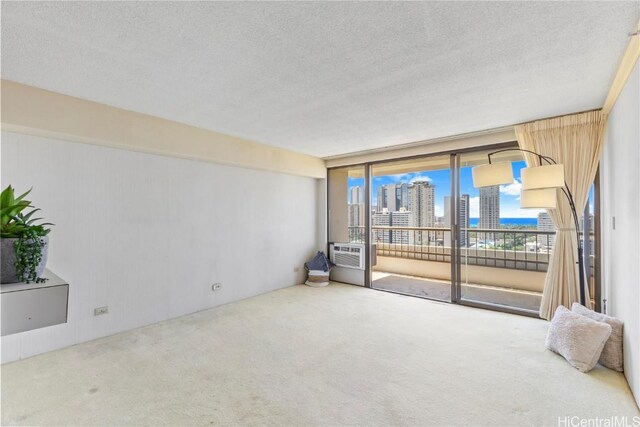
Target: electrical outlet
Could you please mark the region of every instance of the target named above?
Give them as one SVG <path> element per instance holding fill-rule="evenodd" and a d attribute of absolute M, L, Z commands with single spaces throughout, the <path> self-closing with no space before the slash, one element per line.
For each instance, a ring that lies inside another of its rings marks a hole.
<path fill-rule="evenodd" d="M 220 283 L 214 283 L 212 286 L 212 291 L 217 291 L 221 290 L 222 286 L 222 284 Z"/>
<path fill-rule="evenodd" d="M 96 316 L 106 314 L 108 313 L 108 306 L 102 306 L 104 307 L 99 307 L 94 309 L 94 316 Z"/>

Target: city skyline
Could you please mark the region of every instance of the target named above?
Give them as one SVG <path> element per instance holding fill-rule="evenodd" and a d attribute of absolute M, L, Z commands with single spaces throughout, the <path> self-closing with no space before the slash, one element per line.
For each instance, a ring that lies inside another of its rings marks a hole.
<path fill-rule="evenodd" d="M 371 207 L 377 207 L 378 201 L 379 188 L 384 185 L 405 183 L 409 184 L 416 181 L 428 181 L 435 186 L 435 196 L 434 211 L 436 217 L 443 217 L 445 213 L 445 197 L 450 197 L 450 170 L 442 170 L 426 171 L 373 177 Z M 523 218 L 536 219 L 539 213 L 545 211 L 541 209 L 520 209 L 521 169 L 527 166 L 524 161 L 512 163 L 514 175 L 514 183 L 506 185 L 501 185 L 499 189 L 500 195 L 500 218 Z M 480 189 L 474 188 L 471 176 L 471 167 L 463 167 L 460 171 L 460 194 L 469 194 L 469 217 L 473 219 L 479 218 L 480 200 Z M 350 189 L 355 186 L 364 186 L 364 178 L 349 178 L 348 184 Z"/>

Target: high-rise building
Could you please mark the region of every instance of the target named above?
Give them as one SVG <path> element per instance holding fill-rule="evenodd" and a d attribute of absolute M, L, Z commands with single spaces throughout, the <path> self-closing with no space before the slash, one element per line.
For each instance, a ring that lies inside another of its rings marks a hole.
<path fill-rule="evenodd" d="M 349 242 L 360 242 L 364 241 L 365 233 L 365 207 L 364 203 L 353 203 L 348 205 L 348 220 Z"/>
<path fill-rule="evenodd" d="M 500 193 L 499 186 L 480 187 L 479 202 L 479 228 L 484 229 L 498 229 L 500 225 Z"/>
<path fill-rule="evenodd" d="M 556 232 L 556 227 L 551 218 L 549 214 L 545 211 L 538 214 L 537 221 L 537 229 L 541 231 L 549 231 Z M 555 242 L 555 234 L 551 235 L 545 234 L 537 234 L 537 240 L 538 246 L 541 250 L 545 250 L 547 251 L 551 250 Z"/>
<path fill-rule="evenodd" d="M 396 184 L 390 184 L 379 186 L 377 194 L 377 212 L 381 212 L 385 207 L 390 212 L 394 212 L 398 211 L 402 208 L 408 209 L 408 183 L 398 183 Z"/>
<path fill-rule="evenodd" d="M 365 211 L 365 207 L 364 200 L 365 202 L 364 186 L 354 186 L 350 188 L 350 192 L 348 208 L 348 216 L 349 214 L 348 222 L 350 241 L 361 241 L 364 239 Z"/>
<path fill-rule="evenodd" d="M 403 207 L 405 210 L 409 210 L 409 199 L 408 190 L 409 184 L 405 183 L 400 183 L 395 186 L 396 211 L 400 211 Z"/>
<path fill-rule="evenodd" d="M 364 203 L 353 203 L 348 205 L 349 216 L 348 227 L 364 227 L 365 223 L 364 218 L 365 212 L 365 208 Z"/>
<path fill-rule="evenodd" d="M 399 210 L 398 201 L 396 195 L 396 189 L 395 185 L 385 185 L 386 199 L 386 207 L 390 213 Z"/>
<path fill-rule="evenodd" d="M 468 236 L 468 230 L 470 227 L 470 195 L 466 194 L 461 195 L 459 208 L 460 212 L 461 241 L 461 246 L 465 246 L 469 243 Z"/>
<path fill-rule="evenodd" d="M 595 231 L 595 218 L 593 214 L 589 214 L 589 217 L 587 225 L 589 226 L 588 232 L 590 236 L 591 241 L 589 245 L 590 255 L 595 256 L 595 245 L 593 240 Z M 580 229 L 584 234 L 585 230 L 585 220 L 584 215 L 580 217 Z M 584 242 L 585 252 L 587 249 L 587 242 Z"/>
<path fill-rule="evenodd" d="M 462 194 L 459 201 L 460 229 L 460 242 L 461 246 L 466 246 L 468 241 L 468 230 L 470 226 L 470 204 L 469 200 L 470 198 L 468 194 Z M 444 200 L 444 223 L 447 228 L 453 224 L 453 218 L 451 214 L 451 197 L 447 196 Z M 450 236 L 447 242 L 450 246 Z"/>
<path fill-rule="evenodd" d="M 419 227 L 435 227 L 435 185 L 434 185 L 427 181 L 416 181 L 408 188 L 409 200 L 409 209 L 413 214 L 414 226 Z"/>
<path fill-rule="evenodd" d="M 354 186 L 350 188 L 350 198 L 349 203 L 352 204 L 364 204 L 365 200 L 364 187 L 362 186 Z"/>
<path fill-rule="evenodd" d="M 435 186 L 427 181 L 415 181 L 408 187 L 409 209 L 413 214 L 413 227 L 435 227 L 436 223 L 435 218 Z M 436 243 L 438 234 L 434 231 L 420 231 L 415 238 L 416 243 L 423 244 L 427 244 Z"/>
<path fill-rule="evenodd" d="M 391 226 L 391 215 L 387 208 L 383 208 L 382 210 L 377 212 L 372 215 L 372 227 L 379 226 Z M 377 230 L 373 229 L 372 232 L 374 242 L 383 243 L 391 243 L 391 234 L 389 230 Z"/>
<path fill-rule="evenodd" d="M 391 225 L 394 227 L 410 227 L 413 222 L 413 213 L 402 206 L 398 211 L 391 213 Z M 391 242 L 399 244 L 414 244 L 414 230 L 392 230 L 391 237 Z"/>
<path fill-rule="evenodd" d="M 376 212 L 378 213 L 382 213 L 385 208 L 387 208 L 387 192 L 385 186 L 380 186 L 377 191 L 377 195 Z"/>
<path fill-rule="evenodd" d="M 411 212 L 402 207 L 399 211 L 391 212 L 385 207 L 382 212 L 377 212 L 372 215 L 372 227 L 380 226 L 403 227 L 409 227 L 413 222 L 413 216 Z M 378 230 L 374 229 L 372 232 L 374 241 L 381 243 L 413 244 L 414 240 L 413 232 L 406 230 Z"/>
<path fill-rule="evenodd" d="M 595 229 L 595 224 L 594 220 L 595 218 L 593 214 L 589 214 L 589 219 L 588 223 L 589 227 L 591 233 L 593 233 Z M 585 221 L 584 215 L 581 215 L 579 219 L 580 226 L 580 230 L 583 231 L 585 230 Z"/>

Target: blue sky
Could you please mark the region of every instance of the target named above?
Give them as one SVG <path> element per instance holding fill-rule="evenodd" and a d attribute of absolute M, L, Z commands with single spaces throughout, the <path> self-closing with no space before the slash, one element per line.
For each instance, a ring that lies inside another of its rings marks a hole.
<path fill-rule="evenodd" d="M 427 180 L 435 184 L 436 200 L 436 215 L 441 217 L 444 213 L 444 198 L 450 195 L 450 170 L 443 170 L 427 171 L 396 175 L 373 177 L 373 184 L 372 205 L 376 204 L 377 193 L 379 186 L 393 183 L 410 182 L 418 180 Z M 520 170 L 526 166 L 524 161 L 512 163 L 514 174 L 514 183 L 501 186 L 501 218 L 535 218 L 541 210 L 537 209 L 520 209 L 519 204 L 521 181 Z M 461 172 L 461 194 L 469 194 L 471 209 L 471 218 L 478 218 L 479 190 L 472 186 L 471 167 L 462 167 Z M 364 179 L 349 179 L 349 186 L 364 186 Z"/>

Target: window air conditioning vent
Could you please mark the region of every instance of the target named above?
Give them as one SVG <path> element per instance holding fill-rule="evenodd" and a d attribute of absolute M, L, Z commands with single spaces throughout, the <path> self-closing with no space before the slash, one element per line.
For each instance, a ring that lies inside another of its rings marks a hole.
<path fill-rule="evenodd" d="M 339 243 L 331 244 L 330 253 L 330 259 L 336 266 L 364 270 L 365 266 L 365 252 L 363 244 L 344 243 L 344 244 Z"/>

